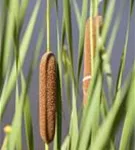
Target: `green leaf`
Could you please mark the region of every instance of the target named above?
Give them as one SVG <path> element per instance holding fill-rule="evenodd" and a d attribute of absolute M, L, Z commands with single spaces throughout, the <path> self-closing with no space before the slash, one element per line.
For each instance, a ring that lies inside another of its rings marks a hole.
<path fill-rule="evenodd" d="M 71 149 L 76 149 L 78 136 L 79 134 L 78 125 L 78 121 L 77 108 L 76 104 L 77 100 L 76 91 L 75 85 L 73 79 L 72 82 L 72 109 L 70 121 L 70 132 L 69 130 L 70 135 L 70 139 Z"/>
<path fill-rule="evenodd" d="M 98 43 L 98 45 L 97 49 L 101 49 L 99 48 L 102 47 L 104 44 L 106 40 L 110 25 L 111 25 L 111 22 L 114 10 L 115 6 L 116 0 L 112 0 L 112 2 L 111 0 L 108 6 L 108 10 L 107 8 L 106 14 L 104 20 L 104 24 L 102 29 L 101 38 L 101 43 Z"/>
<path fill-rule="evenodd" d="M 63 4 L 64 12 L 64 17 L 63 15 L 64 19 L 66 32 L 67 41 L 69 48 L 68 47 L 69 50 L 70 58 L 73 65 L 73 52 L 72 37 L 72 31 L 71 16 L 71 11 L 70 4 L 70 0 L 64 0 Z"/>
<path fill-rule="evenodd" d="M 55 0 L 56 10 L 56 15 L 57 21 L 56 19 L 57 33 L 57 55 L 58 59 L 57 70 L 57 96 L 56 111 L 57 112 L 56 117 L 57 117 L 56 120 L 55 135 L 54 146 L 54 150 L 56 149 L 59 150 L 61 149 L 62 132 L 62 97 L 61 90 L 63 86 L 62 85 L 62 59 L 61 48 L 60 37 L 59 28 L 58 13 L 58 2 L 59 1 Z"/>
<path fill-rule="evenodd" d="M 38 40 L 36 47 L 31 64 L 29 70 L 28 76 L 26 82 L 27 83 L 26 85 L 23 79 L 22 84 L 22 90 L 21 95 L 19 99 L 19 102 L 18 107 L 15 114 L 12 125 L 12 131 L 10 135 L 9 142 L 9 150 L 14 150 L 17 140 L 17 136 L 18 137 L 20 133 L 19 131 L 21 127 L 22 122 L 23 110 L 25 110 L 24 106 L 27 106 L 25 105 L 26 100 L 26 96 L 27 96 L 28 89 L 30 85 L 32 74 L 34 69 L 37 64 L 38 57 L 40 48 L 41 48 L 41 46 L 43 35 L 44 32 L 41 32 L 41 36 Z M 33 147 L 33 145 L 30 145 L 33 143 L 33 139 L 29 136 L 29 138 L 26 138 L 30 141 L 27 141 L 27 144 L 30 144 L 29 147 L 31 150 Z M 30 128 L 28 129 L 28 128 L 26 129 L 27 134 L 26 135 L 28 134 L 31 135 L 31 130 Z M 31 127 L 29 126 L 32 124 L 28 124 L 30 125 L 26 127 Z M 28 115 L 27 117 L 29 117 Z M 32 139 L 29 139 L 30 138 Z"/>
<path fill-rule="evenodd" d="M 19 132 L 21 128 L 22 120 L 22 115 L 24 103 L 25 100 L 26 86 L 23 86 L 20 98 L 19 100 L 20 102 L 18 105 L 18 107 L 14 116 L 14 118 L 12 124 L 12 131 L 9 137 L 9 143 L 8 147 L 9 145 L 8 149 L 10 150 L 14 150 L 15 148 L 18 135 L 19 134 L 21 133 Z"/>
<path fill-rule="evenodd" d="M 76 17 L 78 29 L 80 30 L 80 19 L 81 17 L 78 5 L 76 1 L 77 0 L 73 0 L 73 4 Z"/>
<path fill-rule="evenodd" d="M 100 103 L 101 99 L 100 101 L 101 97 L 101 89 L 100 88 L 102 87 L 102 74 L 100 73 L 99 77 L 100 75 L 99 79 L 100 77 L 99 81 L 101 85 L 100 84 L 101 87 L 100 86 L 98 93 L 100 94 L 97 96 L 100 96 L 96 98 L 98 99 L 94 99 L 97 101 L 94 107 L 95 107 L 96 110 L 92 116 L 93 116 L 92 127 L 91 143 L 92 144 L 96 136 L 98 128 L 99 128 L 100 116 Z"/>
<path fill-rule="evenodd" d="M 100 99 L 101 86 L 102 84 L 101 75 L 98 75 L 97 81 L 95 87 L 95 88 L 93 92 L 93 96 L 91 98 L 91 105 L 86 108 L 87 109 L 87 113 L 85 113 L 85 119 L 82 121 L 84 121 L 83 126 L 81 129 L 81 131 L 79 135 L 78 146 L 78 150 L 87 149 L 89 142 L 90 137 L 92 130 L 93 124 L 94 126 L 93 120 L 98 118 L 99 114 L 96 114 L 100 112 L 97 112 L 97 110 L 98 109 L 97 106 L 99 107 Z M 88 115 L 89 113 L 90 115 L 90 116 Z"/>
<path fill-rule="evenodd" d="M 8 7 L 6 1 L 2 1 L 1 3 L 2 3 L 0 6 L 1 7 L 0 10 L 0 21 L 1 19 L 0 28 L 0 88 L 2 88 L 4 75 L 3 74 L 3 61 L 4 63 L 3 59 L 4 53 L 4 48 L 5 42 L 6 36 L 5 38 L 6 34 L 5 33 L 7 29 L 7 19 L 8 17 L 7 12 L 8 14 L 7 9 Z M 10 59 L 9 61 L 11 61 Z"/>
<path fill-rule="evenodd" d="M 107 8 L 109 1 L 110 0 L 104 0 L 103 9 L 103 17 L 104 19 L 107 11 Z"/>
<path fill-rule="evenodd" d="M 30 150 L 34 150 L 34 136 L 33 138 L 34 134 L 33 136 L 33 131 L 32 118 L 31 113 L 30 109 L 31 111 L 30 106 L 30 100 L 27 94 L 26 99 L 24 105 L 23 111 L 24 113 L 25 130 L 26 136 L 27 145 L 27 149 Z M 23 83 L 21 83 L 26 85 L 25 80 L 23 76 L 23 74 L 21 79 Z"/>
<path fill-rule="evenodd" d="M 79 81 L 80 74 L 82 63 L 83 55 L 84 39 L 85 33 L 84 35 L 85 31 L 85 25 L 87 16 L 88 4 L 88 0 L 83 0 L 82 9 L 82 13 L 80 26 L 79 35 L 79 45 L 78 50 L 79 48 L 78 60 L 78 62 L 77 75 Z"/>
<path fill-rule="evenodd" d="M 98 8 L 99 0 L 93 0 L 93 2 L 91 1 L 93 4 L 93 9 L 92 7 L 93 11 L 93 15 L 92 13 L 91 16 L 97 16 L 98 14 Z"/>
<path fill-rule="evenodd" d="M 113 97 L 112 96 L 112 86 L 113 88 L 112 84 L 113 86 L 112 76 L 112 72 L 111 68 L 110 61 L 111 56 L 113 47 L 114 46 L 114 42 L 116 38 L 118 31 L 121 19 L 124 9 L 125 3 L 127 1 L 123 1 L 120 7 L 120 10 L 116 18 L 112 31 L 111 36 L 106 49 L 108 50 L 104 53 L 102 59 L 103 57 L 103 63 L 104 73 L 105 71 L 108 87 L 109 90 L 108 91 L 109 98 Z"/>
<path fill-rule="evenodd" d="M 93 145 L 91 148 L 91 150 L 103 150 L 104 146 L 106 145 L 109 140 L 110 135 L 111 137 L 111 132 L 114 126 L 115 121 L 117 116 L 118 112 L 122 111 L 123 107 L 123 102 L 124 102 L 123 100 L 125 96 L 127 93 L 127 91 L 129 87 L 130 79 L 132 78 L 129 78 L 125 84 L 125 86 L 117 92 L 114 102 L 114 104 L 111 109 L 106 119 L 103 123 L 99 129 Z M 104 134 L 104 139 L 103 137 Z"/>
<path fill-rule="evenodd" d="M 129 144 L 131 134 L 133 131 L 135 123 L 135 99 L 132 98 L 135 97 L 134 89 L 135 85 L 135 64 L 134 66 L 134 70 L 132 74 L 132 77 L 130 86 L 129 91 L 127 97 L 127 108 L 126 115 L 123 128 L 122 135 L 121 139 L 120 146 L 119 150 L 126 150 L 129 148 L 127 147 Z"/>
<path fill-rule="evenodd" d="M 107 55 L 109 61 L 112 53 L 112 49 L 114 44 L 113 44 L 116 38 L 116 36 L 118 32 L 119 27 L 122 16 L 126 2 L 126 0 L 124 0 L 121 4 L 119 13 L 118 14 L 116 18 L 116 20 L 113 28 L 112 31 L 111 37 L 108 44 L 107 48 L 108 52 L 108 57 Z"/>
<path fill-rule="evenodd" d="M 2 70 L 3 76 L 5 76 L 8 64 L 12 62 L 9 62 L 9 57 L 12 44 L 13 37 L 13 33 L 15 28 L 15 15 L 18 8 L 16 7 L 17 5 L 17 0 L 11 0 L 9 3 L 8 13 L 7 14 L 8 16 L 7 21 L 7 25 L 5 33 L 4 45 L 3 56 L 3 61 Z"/>
<path fill-rule="evenodd" d="M 130 10 L 130 14 L 131 16 L 135 7 L 134 3 L 135 1 L 133 0 L 131 0 Z"/>
<path fill-rule="evenodd" d="M 72 104 L 71 101 L 72 92 L 71 91 L 71 83 L 70 74 L 67 74 L 70 72 L 66 73 L 65 72 L 64 79 L 65 83 L 64 81 L 65 85 L 64 83 L 66 91 L 66 96 L 67 98 L 69 111 L 70 113 L 72 105 L 70 104 Z"/>
<path fill-rule="evenodd" d="M 69 0 L 65 0 L 63 3 L 64 13 L 64 20 L 66 32 L 66 34 L 68 46 L 71 65 L 70 69 L 71 74 L 72 86 L 72 108 L 73 106 L 71 116 L 70 120 L 71 118 L 72 122 L 71 120 L 70 125 L 71 143 L 72 141 L 71 145 L 71 149 L 74 149 L 76 145 L 76 141 L 78 134 L 78 119 L 77 115 L 76 102 L 76 81 L 74 73 L 73 64 L 73 55 L 72 38 L 72 32 L 71 17 L 70 6 L 70 2 Z M 73 143 L 73 139 L 75 140 Z"/>
<path fill-rule="evenodd" d="M 30 110 L 30 101 L 28 95 L 26 96 L 26 100 L 24 104 L 24 111 L 23 109 L 24 113 L 25 128 L 26 134 L 27 148 L 28 150 L 32 150 L 34 149 L 34 145 L 33 132 L 32 120 L 32 116 Z M 39 33 L 38 40 L 37 40 L 35 52 L 33 60 L 31 66 L 32 68 L 32 64 L 34 66 L 36 66 L 37 59 L 39 55 L 39 51 L 40 51 L 44 35 L 44 30 L 42 27 Z M 25 81 L 23 74 L 21 74 L 22 84 L 26 84 Z"/>
<path fill-rule="evenodd" d="M 7 150 L 7 145 L 8 139 L 8 135 L 6 135 L 2 144 L 1 149 L 2 150 Z"/>
<path fill-rule="evenodd" d="M 71 136 L 67 135 L 62 145 L 62 148 L 60 149 L 65 150 L 69 150 L 69 145 L 70 137 Z"/>
<path fill-rule="evenodd" d="M 64 83 L 66 89 L 66 93 L 69 106 L 69 111 L 71 107 L 71 94 L 72 96 L 71 89 L 71 75 L 72 77 L 70 69 L 71 67 L 71 63 L 67 52 L 66 47 L 63 47 L 62 54 L 62 55 L 63 69 L 64 67 L 63 71 L 64 69 L 64 81 L 65 85 Z"/>
<path fill-rule="evenodd" d="M 19 48 L 20 54 L 19 52 L 19 56 L 20 60 L 19 59 L 20 64 L 18 68 L 18 73 L 19 73 L 24 62 L 24 61 L 26 54 L 27 51 L 30 43 L 30 39 L 31 39 L 35 23 L 36 23 L 36 20 L 40 4 L 40 0 L 39 2 L 38 0 L 33 11 L 33 14 L 32 15 L 26 31 L 23 38 Z M 2 91 L 2 94 L 0 100 L 0 119 L 1 119 L 6 106 L 9 100 L 10 99 L 8 99 L 14 87 L 16 79 L 16 64 L 14 63 L 9 79 L 7 84 L 5 90 Z M 4 93 L 6 92 L 7 94 Z"/>
<path fill-rule="evenodd" d="M 127 24 L 127 29 L 125 38 L 125 42 L 123 43 L 125 43 L 121 57 L 120 68 L 119 66 L 119 71 L 117 79 L 116 90 L 117 90 L 121 87 L 123 75 L 126 61 L 126 57 L 128 46 L 129 35 L 130 25 L 131 16 L 130 13 L 131 10 L 129 8 L 129 13 L 127 22 L 128 26 Z M 130 4 L 131 5 L 132 5 L 131 1 Z"/>
<path fill-rule="evenodd" d="M 29 0 L 22 0 L 21 3 L 19 12 L 20 14 L 18 20 L 19 20 L 18 23 L 19 29 L 21 30 L 23 25 L 26 14 L 29 2 Z"/>
<path fill-rule="evenodd" d="M 60 79 L 58 65 L 57 68 L 57 97 L 56 108 L 57 106 L 56 113 L 57 111 L 56 117 L 57 115 L 56 124 L 57 122 L 56 127 L 55 137 L 54 150 L 56 149 L 59 150 L 61 149 L 61 140 L 62 136 L 61 138 L 62 134 L 62 107 L 61 92 Z"/>

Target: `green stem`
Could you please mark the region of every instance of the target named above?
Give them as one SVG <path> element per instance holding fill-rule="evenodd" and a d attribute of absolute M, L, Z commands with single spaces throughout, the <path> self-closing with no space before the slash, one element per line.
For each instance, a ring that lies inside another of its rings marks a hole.
<path fill-rule="evenodd" d="M 98 14 L 98 0 L 94 0 L 93 3 L 94 4 L 93 7 L 93 16 L 97 16 Z"/>
<path fill-rule="evenodd" d="M 91 56 L 90 60 L 91 58 L 91 76 L 93 76 L 93 71 L 94 67 L 93 63 L 94 64 L 93 60 L 94 56 L 93 51 L 93 18 L 92 16 L 90 23 L 90 46 Z"/>
<path fill-rule="evenodd" d="M 45 143 L 45 150 L 49 150 L 49 145 Z"/>
<path fill-rule="evenodd" d="M 90 51 L 91 55 L 91 59 L 90 57 L 91 61 L 91 77 L 93 74 L 93 67 L 94 69 L 93 64 L 93 1 L 91 1 L 90 6 L 90 18 L 91 16 L 89 24 L 91 25 L 89 26 L 90 32 L 90 42 L 89 40 L 90 44 L 90 49 L 91 53 Z"/>
<path fill-rule="evenodd" d="M 51 0 L 47 0 L 47 52 L 51 51 L 50 50 L 50 5 L 49 1 Z"/>

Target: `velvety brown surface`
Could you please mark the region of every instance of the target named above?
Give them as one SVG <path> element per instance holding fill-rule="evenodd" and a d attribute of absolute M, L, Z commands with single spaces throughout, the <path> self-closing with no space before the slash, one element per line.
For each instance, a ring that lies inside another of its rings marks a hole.
<path fill-rule="evenodd" d="M 57 88 L 56 81 L 57 74 L 56 73 L 56 60 L 54 54 L 50 52 L 46 53 L 45 53 L 42 58 L 40 64 L 39 81 L 39 116 L 40 122 L 39 120 L 40 128 L 40 133 L 41 137 L 44 142 L 49 143 L 53 140 L 55 131 L 55 125 L 56 107 L 56 92 Z"/>
<path fill-rule="evenodd" d="M 92 59 L 91 50 L 90 42 L 94 43 L 93 44 L 93 56 L 95 56 L 96 42 L 96 37 L 97 27 L 98 29 L 101 25 L 102 21 L 102 17 L 100 16 L 95 16 L 97 17 L 90 18 L 87 20 L 85 28 L 85 34 L 84 49 L 84 77 L 89 76 L 89 75 L 92 76 L 92 72 L 93 74 L 92 69 L 91 62 L 93 58 Z M 87 98 L 87 92 L 89 84 L 91 79 L 89 79 L 83 82 L 83 100 L 84 104 L 86 104 Z M 93 34 L 92 32 L 93 41 L 89 41 L 91 40 L 90 37 L 90 23 L 92 20 L 92 24 L 93 30 L 92 28 Z"/>

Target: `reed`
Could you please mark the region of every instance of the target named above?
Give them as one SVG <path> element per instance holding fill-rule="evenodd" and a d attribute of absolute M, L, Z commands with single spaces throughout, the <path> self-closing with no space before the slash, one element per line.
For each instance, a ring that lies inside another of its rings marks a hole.
<path fill-rule="evenodd" d="M 45 143 L 49 143 L 53 140 L 55 132 L 55 126 L 56 108 L 56 98 L 57 90 L 56 85 L 57 87 L 56 80 L 56 76 L 57 72 L 56 67 L 56 60 L 54 54 L 51 52 L 46 52 L 41 59 L 40 65 L 39 76 L 39 112 L 40 134 L 42 139 Z"/>

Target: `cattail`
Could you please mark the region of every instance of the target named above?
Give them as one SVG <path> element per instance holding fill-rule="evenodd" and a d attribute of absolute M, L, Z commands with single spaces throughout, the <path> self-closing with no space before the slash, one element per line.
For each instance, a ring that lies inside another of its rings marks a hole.
<path fill-rule="evenodd" d="M 96 34 L 98 30 L 102 23 L 102 17 L 100 16 L 95 16 L 97 17 L 90 18 L 87 20 L 85 29 L 85 33 L 84 50 L 84 70 L 83 87 L 83 103 L 86 104 L 87 100 L 87 92 L 89 85 L 90 81 L 92 77 L 93 72 L 92 71 L 93 67 L 92 69 L 92 62 L 94 58 L 91 57 L 94 56 L 95 56 L 96 42 L 97 37 L 95 36 L 98 34 Z M 90 39 L 91 35 L 90 30 L 90 23 L 92 23 L 92 40 Z M 91 49 L 90 42 L 90 40 L 91 40 L 92 42 L 93 47 L 92 45 L 93 52 Z"/>
<path fill-rule="evenodd" d="M 56 81 L 57 73 L 57 66 L 55 57 L 53 53 L 52 52 L 48 52 L 43 55 L 43 56 L 40 63 L 39 80 L 39 108 L 40 130 L 40 134 L 43 141 L 48 144 L 49 143 L 53 140 L 55 132 L 55 127 L 56 109 L 56 97 L 57 91 L 56 93 L 57 87 Z"/>

